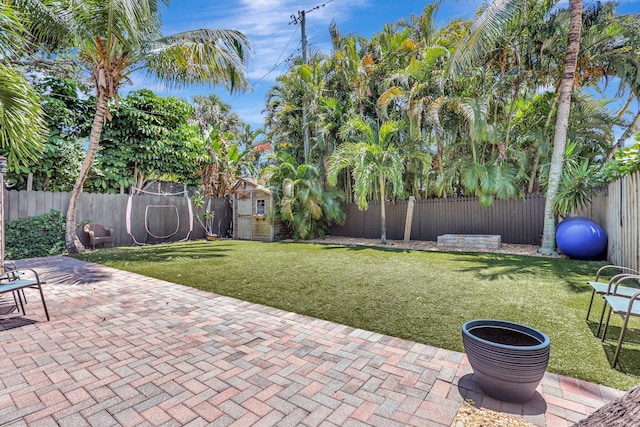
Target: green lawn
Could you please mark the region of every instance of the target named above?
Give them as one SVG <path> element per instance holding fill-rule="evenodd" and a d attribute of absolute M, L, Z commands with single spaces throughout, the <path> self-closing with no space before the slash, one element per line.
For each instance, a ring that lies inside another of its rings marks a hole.
<path fill-rule="evenodd" d="M 393 250 L 367 247 L 296 243 L 267 243 L 221 240 L 214 242 L 193 242 L 154 246 L 105 249 L 82 254 L 79 258 L 245 300 L 456 351 L 463 351 L 460 327 L 465 321 L 477 318 L 497 318 L 526 324 L 549 334 L 552 345 L 550 371 L 627 390 L 640 380 L 640 344 L 626 345 L 622 351 L 618 371 L 610 368 L 620 323 L 618 316 L 604 346 L 595 335 L 595 321 L 601 310 L 600 297 L 589 323 L 584 320 L 591 290 L 586 283 L 602 263 L 500 254 L 456 253 Z M 640 336 L 630 333 L 628 340 L 640 343 Z"/>

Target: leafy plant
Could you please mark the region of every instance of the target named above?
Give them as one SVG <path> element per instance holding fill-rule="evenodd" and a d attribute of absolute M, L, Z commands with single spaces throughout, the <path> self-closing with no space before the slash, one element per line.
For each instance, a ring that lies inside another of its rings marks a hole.
<path fill-rule="evenodd" d="M 81 139 L 89 135 L 90 115 L 92 111 L 92 101 L 81 92 L 78 83 L 69 78 L 57 77 L 46 77 L 35 82 L 35 87 L 41 97 L 41 103 L 45 116 L 48 133 L 44 140 L 43 149 L 33 161 L 12 167 L 6 177 L 14 189 L 23 190 L 27 189 L 27 183 L 31 173 L 32 189 L 39 191 L 71 191 L 74 181 L 77 177 L 84 151 Z"/>
<path fill-rule="evenodd" d="M 215 234 L 214 231 L 214 225 L 215 211 L 211 209 L 211 200 L 210 198 L 207 200 L 206 207 L 204 201 L 205 197 L 200 194 L 197 194 L 192 197 L 192 202 L 195 208 L 196 218 L 201 225 L 204 229 L 206 234 L 210 236 Z"/>
<path fill-rule="evenodd" d="M 601 182 L 598 177 L 598 166 L 586 158 L 582 158 L 576 155 L 577 144 L 573 143 L 569 143 L 566 148 L 562 179 L 560 187 L 554 201 L 554 211 L 565 216 L 579 209 L 584 206 L 591 200 L 592 190 L 599 186 Z"/>
<path fill-rule="evenodd" d="M 601 172 L 602 177 L 606 183 L 622 177 L 630 175 L 635 172 L 640 171 L 640 143 L 637 143 L 630 147 L 621 148 L 614 154 L 613 159 L 605 164 Z"/>
<path fill-rule="evenodd" d="M 202 185 L 205 191 L 208 196 L 221 198 L 225 196 L 233 184 L 237 179 L 251 164 L 248 160 L 248 156 L 252 151 L 249 149 L 241 149 L 239 143 L 233 142 L 235 135 L 229 131 L 222 131 L 221 122 L 216 125 L 208 127 L 205 133 L 206 144 L 210 159 L 206 165 L 202 168 Z"/>
<path fill-rule="evenodd" d="M 42 257 L 61 254 L 65 253 L 65 242 L 64 238 L 65 228 L 65 217 L 59 210 L 51 210 L 50 213 L 37 216 L 26 217 L 13 221 L 8 221 L 5 227 L 6 249 L 6 259 L 16 259 Z"/>
<path fill-rule="evenodd" d="M 381 243 L 386 244 L 386 222 L 385 203 L 387 199 L 387 186 L 391 196 L 400 196 L 403 191 L 403 184 L 402 177 L 409 155 L 402 152 L 395 143 L 394 136 L 404 129 L 404 123 L 397 121 L 386 121 L 380 125 L 372 121 L 367 121 L 358 116 L 353 116 L 340 130 L 341 135 L 348 141 L 337 148 L 328 160 L 328 182 L 332 185 L 336 185 L 339 172 L 345 169 L 350 170 L 353 177 L 355 199 L 361 211 L 367 209 L 369 199 L 372 194 L 379 194 L 381 214 Z"/>
<path fill-rule="evenodd" d="M 142 189 L 148 183 L 158 179 L 172 179 L 194 183 L 198 180 L 197 174 L 199 162 L 206 157 L 205 144 L 196 126 L 187 124 L 187 120 L 193 114 L 193 107 L 178 97 L 161 97 L 147 89 L 141 89 L 130 93 L 120 100 L 120 106 L 112 112 L 112 120 L 106 123 L 101 136 L 100 147 L 92 173 L 87 182 L 90 189 L 97 192 L 116 192 L 121 188 L 133 187 Z"/>
<path fill-rule="evenodd" d="M 280 164 L 267 167 L 262 173 L 269 176 L 269 181 L 274 190 L 280 216 L 292 232 L 294 239 L 311 239 L 318 236 L 324 236 L 324 231 L 332 222 L 343 224 L 346 217 L 340 204 L 345 197 L 339 191 L 333 188 L 325 188 L 318 170 L 312 165 L 304 164 L 297 166 L 291 163 L 292 159 L 284 157 L 278 158 Z"/>

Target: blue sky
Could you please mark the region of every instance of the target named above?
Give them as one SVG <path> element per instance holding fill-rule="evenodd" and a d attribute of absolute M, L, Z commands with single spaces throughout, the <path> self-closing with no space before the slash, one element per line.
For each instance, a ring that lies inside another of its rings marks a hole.
<path fill-rule="evenodd" d="M 133 88 L 146 87 L 161 95 L 175 95 L 190 100 L 193 95 L 215 93 L 231 106 L 241 119 L 256 128 L 262 126 L 266 93 L 277 77 L 287 70 L 287 59 L 294 55 L 300 55 L 300 26 L 290 24 L 292 15 L 297 15 L 300 10 L 309 11 L 306 15 L 306 31 L 310 50 L 331 51 L 328 28 L 332 21 L 336 23 L 342 34 L 355 34 L 369 38 L 374 34 L 381 31 L 385 23 L 392 23 L 401 18 L 421 14 L 427 2 L 410 0 L 399 1 L 387 0 L 235 0 L 175 0 L 162 11 L 163 31 L 166 35 L 177 32 L 201 28 L 236 29 L 245 33 L 253 45 L 254 53 L 248 67 L 248 75 L 252 88 L 246 93 L 229 95 L 223 87 L 195 86 L 180 90 L 170 90 L 155 81 L 146 81 L 141 77 L 135 78 Z M 438 24 L 442 25 L 449 21 L 460 18 L 472 19 L 482 0 L 442 0 L 438 14 Z M 640 0 L 622 0 L 618 9 L 618 13 L 640 12 Z"/>

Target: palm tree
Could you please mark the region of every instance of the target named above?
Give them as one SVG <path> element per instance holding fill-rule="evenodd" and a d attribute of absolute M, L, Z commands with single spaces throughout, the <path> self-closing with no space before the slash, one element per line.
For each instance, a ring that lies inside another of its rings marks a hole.
<path fill-rule="evenodd" d="M 428 110 L 431 103 L 440 93 L 434 94 L 434 88 L 438 88 L 440 82 L 436 81 L 432 76 L 436 75 L 437 71 L 436 67 L 443 57 L 448 56 L 448 50 L 441 46 L 431 46 L 420 52 L 421 58 L 412 57 L 408 66 L 391 75 L 390 80 L 398 82 L 398 84 L 390 87 L 379 97 L 377 105 L 385 113 L 392 100 L 403 107 L 409 122 L 409 137 L 415 140 L 421 140 L 422 121 Z"/>
<path fill-rule="evenodd" d="M 215 94 L 209 94 L 208 96 L 200 95 L 196 95 L 192 98 L 195 105 L 195 114 L 194 121 L 199 127 L 203 134 L 210 126 L 216 126 L 220 123 L 220 131 L 224 132 L 229 131 L 236 133 L 241 129 L 242 122 L 236 113 L 232 111 L 232 107 L 222 101 L 220 97 Z"/>
<path fill-rule="evenodd" d="M 339 204 L 343 199 L 343 195 L 334 188 L 325 189 L 319 170 L 315 166 L 307 164 L 296 166 L 292 163 L 292 157 L 284 155 L 276 158 L 277 164 L 266 167 L 260 175 L 268 180 L 278 202 L 278 211 L 282 219 L 292 231 L 294 239 L 309 239 L 324 235 L 324 230 L 332 223 L 343 224 L 346 217 Z"/>
<path fill-rule="evenodd" d="M 90 81 L 96 92 L 96 110 L 90 134 L 88 150 L 72 192 L 68 207 L 65 238 L 67 249 L 73 253 L 83 248 L 76 235 L 76 207 L 83 185 L 97 152 L 100 137 L 105 121 L 109 119 L 109 99 L 117 101 L 118 89 L 129 80 L 129 75 L 136 70 L 146 70 L 149 75 L 175 86 L 199 82 L 214 84 L 223 83 L 232 91 L 239 88 L 244 89 L 248 85 L 244 69 L 249 47 L 248 41 L 242 33 L 234 30 L 219 30 L 201 29 L 163 37 L 160 32 L 159 10 L 160 2 L 156 0 L 112 0 L 107 2 L 100 0 L 69 0 L 68 7 L 73 39 L 79 56 L 90 75 Z"/>
<path fill-rule="evenodd" d="M 386 245 L 386 212 L 385 205 L 387 194 L 387 187 L 390 186 L 390 195 L 399 196 L 403 191 L 403 174 L 405 167 L 405 157 L 399 147 L 394 143 L 393 138 L 396 134 L 405 128 L 404 122 L 389 120 L 379 126 L 358 116 L 354 116 L 341 128 L 341 135 L 347 141 L 337 148 L 329 158 L 328 173 L 328 180 L 331 185 L 336 185 L 339 172 L 346 168 L 351 168 L 354 181 L 354 190 L 356 203 L 360 209 L 364 210 L 368 208 L 368 199 L 376 188 L 379 195 L 381 210 L 381 243 Z"/>
<path fill-rule="evenodd" d="M 39 98 L 25 78 L 14 69 L 0 62 L 0 149 L 8 153 L 7 160 L 9 166 L 16 166 L 20 163 L 26 163 L 26 161 L 36 159 L 41 152 L 43 147 L 42 143 L 46 130 Z"/>
<path fill-rule="evenodd" d="M 334 51 L 334 57 L 336 64 L 336 69 L 343 77 L 349 88 L 349 94 L 354 100 L 354 104 L 358 105 L 359 114 L 363 117 L 365 116 L 366 103 L 372 95 L 370 86 L 375 68 L 374 60 L 372 55 L 368 54 L 361 55 L 358 49 L 358 44 L 362 40 L 354 36 L 350 36 L 342 37 L 336 25 L 334 23 L 329 29 L 332 40 Z"/>
<path fill-rule="evenodd" d="M 242 148 L 240 143 L 233 141 L 238 137 L 230 131 L 224 132 L 221 131 L 222 123 L 219 123 L 215 126 L 209 126 L 205 131 L 205 137 L 209 158 L 202 169 L 201 185 L 205 190 L 204 192 L 206 197 L 224 198 L 228 191 L 236 180 L 242 175 L 243 170 L 250 166 L 248 155 L 253 151 L 249 148 Z"/>
<path fill-rule="evenodd" d="M 554 205 L 561 183 L 567 137 L 567 132 L 573 87 L 580 46 L 580 39 L 582 23 L 582 0 L 569 0 L 570 18 L 567 49 L 565 55 L 564 69 L 560 85 L 559 99 L 553 143 L 553 149 L 546 196 L 543 232 L 543 242 L 539 251 L 543 254 L 555 254 L 555 218 Z"/>
<path fill-rule="evenodd" d="M 39 98 L 34 90 L 17 68 L 11 63 L 17 58 L 27 55 L 27 39 L 35 39 L 35 35 L 29 31 L 31 25 L 30 14 L 22 13 L 15 8 L 11 2 L 1 2 L 0 8 L 0 149 L 7 154 L 8 165 L 15 167 L 28 161 L 36 159 L 43 149 L 42 139 L 47 131 Z M 27 1 L 25 5 L 29 5 L 33 2 Z"/>
<path fill-rule="evenodd" d="M 540 252 L 544 254 L 555 254 L 555 220 L 554 203 L 561 183 L 571 102 L 580 46 L 580 40 L 582 24 L 582 0 L 570 0 L 569 5 L 570 20 L 562 75 L 558 88 L 558 104 L 553 142 L 553 150 L 547 188 L 544 221 L 544 240 Z M 488 50 L 501 35 L 504 27 L 516 14 L 521 8 L 524 0 L 496 0 L 490 4 L 476 21 L 469 34 L 462 41 L 454 53 L 450 66 L 451 74 L 455 75 Z"/>

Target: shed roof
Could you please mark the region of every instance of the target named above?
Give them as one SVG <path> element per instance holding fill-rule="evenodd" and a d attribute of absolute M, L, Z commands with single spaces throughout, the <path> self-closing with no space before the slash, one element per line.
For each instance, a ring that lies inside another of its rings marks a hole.
<path fill-rule="evenodd" d="M 229 193 L 233 193 L 236 191 L 240 184 L 244 182 L 254 187 L 258 190 L 268 194 L 271 195 L 272 193 L 270 190 L 255 181 L 256 180 L 245 178 L 240 178 L 231 188 L 229 192 Z"/>

